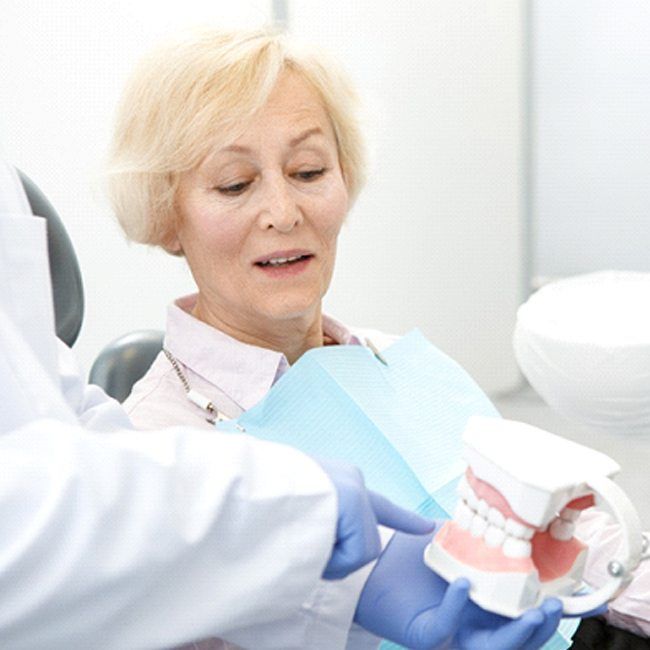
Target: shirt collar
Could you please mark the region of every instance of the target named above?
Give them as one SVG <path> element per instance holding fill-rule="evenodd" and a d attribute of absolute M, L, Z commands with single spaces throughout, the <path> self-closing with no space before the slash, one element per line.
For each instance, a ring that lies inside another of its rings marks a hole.
<path fill-rule="evenodd" d="M 245 410 L 249 409 L 263 398 L 276 380 L 290 368 L 284 353 L 244 343 L 199 320 L 191 314 L 198 294 L 192 294 L 178 299 L 168 307 L 165 346 L 181 363 L 220 389 Z M 360 344 L 360 340 L 341 323 L 326 315 L 322 315 L 323 332 L 339 344 Z"/>

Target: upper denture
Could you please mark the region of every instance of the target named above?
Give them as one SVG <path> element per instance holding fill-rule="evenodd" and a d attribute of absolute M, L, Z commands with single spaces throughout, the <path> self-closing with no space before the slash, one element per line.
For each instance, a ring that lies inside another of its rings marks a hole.
<path fill-rule="evenodd" d="M 529 528 L 533 528 L 530 524 L 516 514 L 513 510 L 505 497 L 491 485 L 475 476 L 469 466 L 466 471 L 466 477 L 467 481 L 477 498 L 483 500 L 503 514 L 507 518 L 523 525 Z"/>

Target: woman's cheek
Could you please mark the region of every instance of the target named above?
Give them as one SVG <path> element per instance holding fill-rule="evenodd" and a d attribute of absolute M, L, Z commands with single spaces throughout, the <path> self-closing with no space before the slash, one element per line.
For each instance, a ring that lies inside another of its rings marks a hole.
<path fill-rule="evenodd" d="M 222 249 L 227 250 L 244 236 L 245 229 L 241 215 L 236 214 L 222 213 L 212 215 L 211 219 L 206 223 L 206 229 L 203 234 L 209 236 L 210 240 Z"/>

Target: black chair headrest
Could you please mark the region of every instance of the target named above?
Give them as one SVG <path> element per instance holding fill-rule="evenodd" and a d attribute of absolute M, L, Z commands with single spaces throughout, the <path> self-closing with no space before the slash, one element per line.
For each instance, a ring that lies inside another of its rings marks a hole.
<path fill-rule="evenodd" d="M 57 336 L 70 347 L 75 342 L 81 328 L 84 309 L 84 295 L 81 274 L 76 255 L 71 241 L 57 212 L 45 196 L 29 177 L 17 170 L 32 211 L 35 215 L 45 218 L 47 222 L 47 238 Z"/>

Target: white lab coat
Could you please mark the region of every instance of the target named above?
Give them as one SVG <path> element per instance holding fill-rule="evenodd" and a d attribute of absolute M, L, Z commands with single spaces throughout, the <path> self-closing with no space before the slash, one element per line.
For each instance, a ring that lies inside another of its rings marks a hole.
<path fill-rule="evenodd" d="M 317 585 L 334 543 L 336 496 L 330 480 L 315 462 L 294 449 L 241 436 L 174 429 L 154 433 L 132 431 L 121 407 L 95 388 L 86 386 L 70 362 L 68 350 L 57 358 L 46 256 L 44 220 L 8 213 L 0 201 L 0 593 L 0 647 L 15 650 L 72 648 L 115 649 L 160 648 L 215 634 L 247 648 L 302 648 L 330 650 L 344 646 L 362 579 L 326 611 L 319 607 Z"/>

